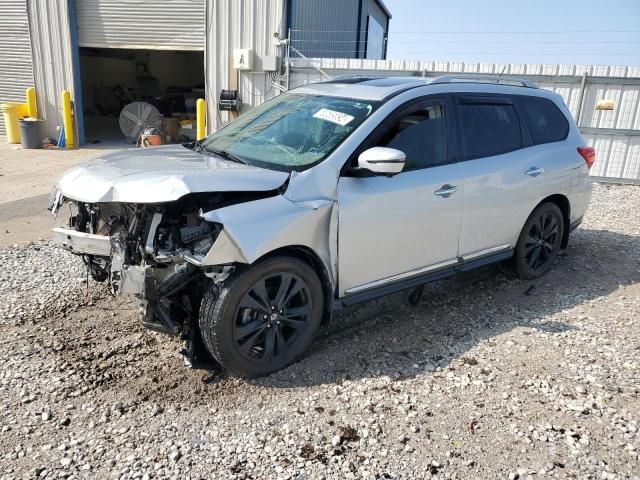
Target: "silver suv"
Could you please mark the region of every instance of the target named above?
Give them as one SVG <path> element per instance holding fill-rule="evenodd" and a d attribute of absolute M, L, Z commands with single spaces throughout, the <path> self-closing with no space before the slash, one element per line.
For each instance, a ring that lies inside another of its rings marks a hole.
<path fill-rule="evenodd" d="M 82 257 L 95 280 L 108 282 L 115 292 L 134 295 L 142 304 L 142 323 L 150 329 L 184 337 L 187 357 L 192 365 L 202 365 L 213 359 L 231 372 L 248 377 L 266 375 L 299 360 L 335 309 L 405 289 L 416 289 L 429 282 L 487 264 L 509 260 L 519 277 L 532 280 L 546 272 L 581 221 L 592 195 L 588 172 L 594 161 L 594 150 L 586 145 L 560 96 L 524 81 L 489 78 L 367 78 L 357 77 L 304 86 L 272 99 L 198 143 L 116 152 L 71 169 L 61 178 L 49 205 L 53 213 L 73 211 L 62 227 L 53 229 L 55 242 Z"/>

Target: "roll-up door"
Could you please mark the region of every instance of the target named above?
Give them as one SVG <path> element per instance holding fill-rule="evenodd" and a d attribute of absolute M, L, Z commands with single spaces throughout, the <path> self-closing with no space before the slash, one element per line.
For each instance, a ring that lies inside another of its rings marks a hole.
<path fill-rule="evenodd" d="M 0 103 L 12 101 L 25 102 L 25 89 L 34 85 L 32 65 L 32 58 L 26 0 L 1 0 L 0 5 Z M 0 114 L 0 137 L 5 137 L 6 133 L 3 118 Z"/>
<path fill-rule="evenodd" d="M 204 50 L 205 36 L 205 0 L 165 0 L 160 2 L 156 0 L 76 0 L 78 42 L 80 47 L 175 50 Z"/>

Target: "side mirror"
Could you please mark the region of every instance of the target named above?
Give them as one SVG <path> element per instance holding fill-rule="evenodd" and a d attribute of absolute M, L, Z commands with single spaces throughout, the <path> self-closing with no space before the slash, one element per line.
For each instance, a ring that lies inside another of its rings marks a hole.
<path fill-rule="evenodd" d="M 403 171 L 406 159 L 404 152 L 396 149 L 381 147 L 373 147 L 361 153 L 358 158 L 358 168 L 367 170 L 375 174 L 384 175 L 394 175 Z"/>

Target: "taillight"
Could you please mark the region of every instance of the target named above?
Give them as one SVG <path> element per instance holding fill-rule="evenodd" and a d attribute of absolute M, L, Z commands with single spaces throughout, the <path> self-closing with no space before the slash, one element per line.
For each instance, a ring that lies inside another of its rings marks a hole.
<path fill-rule="evenodd" d="M 595 162 L 596 156 L 595 149 L 592 147 L 583 146 L 578 148 L 578 153 L 582 156 L 586 163 L 589 170 Z"/>

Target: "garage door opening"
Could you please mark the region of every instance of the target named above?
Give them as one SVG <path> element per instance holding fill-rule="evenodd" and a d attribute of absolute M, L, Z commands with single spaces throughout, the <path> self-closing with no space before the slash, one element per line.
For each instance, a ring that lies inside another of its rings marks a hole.
<path fill-rule="evenodd" d="M 195 138 L 195 106 L 197 98 L 204 98 L 204 55 L 202 51 L 178 51 L 96 48 L 80 48 L 80 62 L 86 143 L 117 147 L 131 146 L 137 142 L 143 126 L 157 126 L 162 136 L 162 143 L 177 143 L 189 141 Z M 120 115 L 124 108 L 127 112 L 126 121 L 120 122 Z"/>

